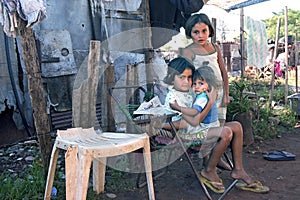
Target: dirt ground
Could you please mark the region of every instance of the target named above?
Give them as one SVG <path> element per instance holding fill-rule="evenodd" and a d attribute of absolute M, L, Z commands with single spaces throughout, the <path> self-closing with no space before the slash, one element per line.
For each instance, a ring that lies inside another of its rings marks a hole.
<path fill-rule="evenodd" d="M 291 131 L 287 131 L 281 134 L 281 137 L 260 141 L 255 141 L 255 143 L 249 146 L 244 148 L 244 166 L 246 170 L 253 179 L 260 180 L 262 183 L 270 188 L 270 192 L 266 194 L 259 194 L 251 192 L 238 190 L 237 188 L 233 188 L 224 199 L 231 200 L 257 200 L 273 200 L 286 199 L 290 200 L 295 199 L 299 199 L 300 193 L 299 169 L 300 163 L 299 157 L 300 153 L 299 142 L 300 144 L 300 128 L 296 128 Z M 206 199 L 200 185 L 195 177 L 191 168 L 185 156 L 181 156 L 183 157 L 170 165 L 167 173 L 154 182 L 155 192 L 155 196 L 157 200 L 187 200 Z M 296 161 L 268 161 L 263 159 L 263 155 L 272 150 L 284 150 L 296 154 Z M 115 199 L 129 200 L 136 199 L 147 199 L 147 187 L 139 189 L 136 189 L 132 191 L 120 192 L 112 192 L 117 196 Z M 225 186 L 227 186 L 231 183 L 230 172 L 224 171 L 219 175 L 223 180 Z M 213 199 L 217 199 L 221 196 L 210 191 Z"/>
<path fill-rule="evenodd" d="M 270 192 L 266 194 L 258 194 L 245 191 L 241 191 L 234 187 L 224 199 L 227 200 L 266 200 L 289 199 L 287 200 L 299 199 L 300 193 L 299 169 L 300 163 L 300 150 L 299 146 L 300 140 L 300 128 L 296 128 L 289 131 L 287 130 L 282 132 L 281 137 L 261 141 L 257 141 L 253 144 L 244 148 L 244 152 L 243 157 L 245 169 L 250 175 L 254 179 L 260 180 L 262 183 L 270 188 Z M 155 196 L 157 200 L 193 200 L 206 199 L 204 194 L 185 156 L 184 155 L 169 166 L 167 173 L 162 176 L 157 180 L 154 181 Z M 105 193 L 92 198 L 88 194 L 87 199 L 95 199 L 106 200 L 110 199 L 127 200 L 141 200 L 148 199 L 148 194 L 146 186 L 139 189 L 135 187 L 136 174 L 128 174 L 123 176 L 122 180 L 118 179 L 116 182 L 118 186 L 113 189 L 106 189 Z M 284 150 L 296 154 L 296 161 L 268 161 L 263 159 L 263 154 L 275 149 L 280 150 Z M 0 172 L 16 166 L 21 169 L 26 168 L 27 165 L 18 166 L 15 162 L 20 162 L 13 159 L 2 158 L 2 154 L 0 161 Z M 220 175 L 223 181 L 226 187 L 231 183 L 230 172 L 226 171 L 222 171 Z M 193 161 L 200 172 L 200 165 L 194 162 L 199 161 L 197 156 L 193 156 Z M 210 191 L 213 199 L 217 199 L 221 196 Z M 108 177 L 106 183 L 106 188 L 112 188 Z M 21 157 L 28 157 L 30 152 L 27 153 Z M 10 166 L 8 162 L 12 162 Z M 131 181 L 127 182 L 129 178 Z M 114 198 L 112 198 L 111 193 Z"/>

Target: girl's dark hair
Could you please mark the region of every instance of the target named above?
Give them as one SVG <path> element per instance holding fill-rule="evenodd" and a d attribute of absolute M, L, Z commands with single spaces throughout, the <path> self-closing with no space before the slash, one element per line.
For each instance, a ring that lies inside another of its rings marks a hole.
<path fill-rule="evenodd" d="M 197 80 L 201 80 L 207 82 L 209 89 L 210 91 L 212 87 L 216 88 L 217 86 L 217 79 L 213 70 L 209 65 L 208 67 L 208 62 L 203 62 L 202 66 L 197 69 L 193 74 L 193 82 L 195 82 Z"/>
<path fill-rule="evenodd" d="M 209 28 L 209 33 L 210 31 L 209 37 L 213 37 L 215 33 L 215 32 L 211 23 L 207 15 L 202 13 L 198 14 L 195 14 L 188 18 L 185 25 L 185 33 L 187 38 L 190 39 L 192 38 L 191 35 L 192 28 L 198 23 L 202 23 L 206 24 Z"/>
<path fill-rule="evenodd" d="M 168 65 L 168 69 L 167 74 L 163 81 L 167 84 L 172 85 L 170 84 L 174 84 L 173 83 L 175 76 L 176 75 L 182 74 L 185 69 L 187 69 L 187 68 L 192 70 L 192 73 L 194 73 L 195 69 L 194 65 L 189 61 L 183 57 L 178 57 L 171 60 Z"/>

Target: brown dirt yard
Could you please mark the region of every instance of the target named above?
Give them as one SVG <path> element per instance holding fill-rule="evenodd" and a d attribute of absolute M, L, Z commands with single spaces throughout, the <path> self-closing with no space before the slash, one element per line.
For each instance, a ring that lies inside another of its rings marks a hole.
<path fill-rule="evenodd" d="M 246 170 L 253 179 L 257 179 L 270 188 L 270 192 L 266 194 L 259 194 L 251 192 L 238 190 L 234 187 L 224 199 L 227 200 L 270 200 L 289 199 L 287 200 L 299 199 L 300 193 L 300 177 L 299 173 L 300 159 L 300 150 L 299 146 L 300 142 L 300 128 L 294 128 L 290 130 L 286 129 L 281 132 L 281 137 L 257 141 L 250 145 L 244 148 L 243 158 L 244 162 L 244 166 Z M 155 196 L 157 200 L 197 200 L 206 199 L 204 194 L 185 156 L 184 155 L 169 166 L 167 173 L 154 181 Z M 125 200 L 141 200 L 148 199 L 147 187 L 139 188 L 135 187 L 136 174 L 123 173 L 123 175 L 117 177 L 115 181 L 111 181 L 112 177 L 108 170 L 105 190 L 105 194 L 95 195 L 92 191 L 92 186 L 90 187 L 87 199 L 95 199 L 106 200 L 110 199 Z M 17 159 L 5 158 L 1 152 L 0 161 L 0 173 L 9 170 L 17 171 L 18 169 L 22 171 L 30 165 L 26 159 L 21 160 L 25 162 L 21 164 Z M 275 149 L 278 150 L 284 150 L 296 154 L 296 160 L 292 161 L 268 161 L 263 159 L 263 155 L 268 152 Z M 220 176 L 223 180 L 225 186 L 228 186 L 232 180 L 229 171 L 221 171 Z M 63 190 L 58 187 L 58 196 L 52 199 L 65 199 Z M 199 171 L 201 166 L 194 161 L 199 161 L 197 156 L 193 154 L 192 159 Z M 18 149 L 18 157 L 28 157 L 31 153 L 37 151 L 32 151 L 26 152 L 23 156 Z M 221 196 L 210 191 L 213 199 L 217 199 Z M 12 146 L 11 149 L 17 149 L 19 148 Z M 5 149 L 0 148 L 2 153 Z M 38 196 L 43 196 L 43 193 Z"/>
<path fill-rule="evenodd" d="M 300 159 L 299 160 L 300 150 L 299 146 L 300 140 L 300 128 L 295 128 L 292 130 L 283 132 L 279 138 L 269 139 L 262 141 L 256 141 L 251 145 L 244 148 L 243 160 L 245 169 L 253 179 L 261 180 L 260 181 L 271 189 L 268 194 L 259 194 L 251 192 L 238 190 L 237 188 L 233 188 L 224 199 L 231 200 L 270 200 L 289 199 L 287 200 L 299 199 L 300 193 L 300 177 L 299 173 Z M 167 173 L 154 182 L 156 200 L 193 200 L 206 199 L 200 185 L 195 177 L 191 168 L 185 156 L 181 156 L 183 157 L 170 165 Z M 272 150 L 284 150 L 292 153 L 296 155 L 296 160 L 292 161 L 268 161 L 263 158 L 263 155 Z M 116 199 L 128 200 L 137 199 L 147 199 L 147 188 L 136 189 L 131 191 L 121 192 L 111 192 L 117 195 Z M 223 180 L 225 186 L 227 186 L 231 183 L 230 172 L 222 171 L 220 176 Z M 221 196 L 210 191 L 213 199 L 217 199 Z"/>

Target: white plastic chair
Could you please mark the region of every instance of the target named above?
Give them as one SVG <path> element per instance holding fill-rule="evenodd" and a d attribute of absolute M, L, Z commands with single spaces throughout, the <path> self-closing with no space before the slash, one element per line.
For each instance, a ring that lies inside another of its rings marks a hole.
<path fill-rule="evenodd" d="M 142 148 L 143 150 L 143 154 L 148 187 L 149 199 L 153 200 L 155 199 L 152 176 L 149 138 L 147 134 L 137 134 L 119 133 L 105 132 L 98 135 L 93 128 L 86 129 L 78 128 L 73 128 L 65 130 L 58 130 L 56 139 L 53 148 L 49 168 L 46 186 L 44 199 L 50 199 L 59 151 L 61 149 L 66 150 L 65 159 L 66 185 L 66 199 L 86 199 L 90 169 L 93 160 L 93 188 L 96 193 L 100 193 L 104 191 L 106 164 L 107 157 L 122 155 L 135 151 Z"/>

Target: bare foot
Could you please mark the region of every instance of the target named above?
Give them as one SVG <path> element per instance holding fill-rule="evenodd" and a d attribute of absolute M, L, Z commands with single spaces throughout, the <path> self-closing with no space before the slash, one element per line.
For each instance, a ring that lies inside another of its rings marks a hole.
<path fill-rule="evenodd" d="M 239 170 L 233 169 L 231 173 L 231 177 L 234 179 L 242 180 L 243 181 L 249 185 L 251 185 L 253 182 L 249 175 L 243 170 L 245 169 Z"/>
<path fill-rule="evenodd" d="M 225 190 L 225 188 L 223 184 L 221 179 L 220 179 L 215 171 L 213 172 L 208 172 L 204 169 L 203 169 L 200 174 L 201 176 L 201 181 L 208 187 L 212 190 L 217 193 L 223 193 Z"/>
<path fill-rule="evenodd" d="M 218 182 L 222 183 L 222 181 L 217 174 L 216 170 L 214 171 L 209 172 L 204 169 L 202 169 L 202 171 L 200 173 L 202 176 L 211 181 Z"/>

